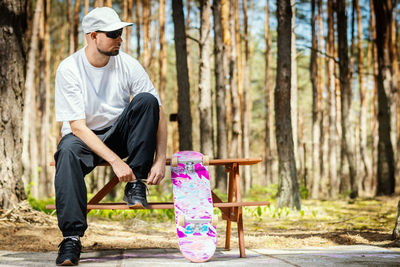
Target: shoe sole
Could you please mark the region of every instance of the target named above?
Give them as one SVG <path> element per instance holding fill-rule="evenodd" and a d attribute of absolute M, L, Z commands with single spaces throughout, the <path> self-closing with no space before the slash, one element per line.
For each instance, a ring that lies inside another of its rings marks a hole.
<path fill-rule="evenodd" d="M 135 208 L 144 209 L 145 208 L 143 204 L 141 203 L 134 203 L 136 204 L 127 203 L 127 205 L 131 208 Z"/>
<path fill-rule="evenodd" d="M 75 266 L 79 264 L 76 264 L 73 263 L 69 260 L 65 260 L 63 263 L 59 264 L 56 265 L 59 266 Z"/>
<path fill-rule="evenodd" d="M 134 203 L 136 204 L 130 203 L 128 202 L 126 197 L 124 195 L 123 200 L 124 201 L 125 201 L 130 208 L 137 208 L 144 209 L 148 207 L 146 206 L 145 206 L 141 203 Z"/>

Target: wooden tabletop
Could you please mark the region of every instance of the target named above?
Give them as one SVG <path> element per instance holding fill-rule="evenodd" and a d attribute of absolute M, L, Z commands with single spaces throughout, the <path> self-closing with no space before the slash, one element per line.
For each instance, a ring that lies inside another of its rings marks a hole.
<path fill-rule="evenodd" d="M 219 159 L 210 159 L 209 161 L 209 165 L 224 165 L 236 163 L 240 165 L 251 165 L 256 164 L 262 161 L 262 158 L 260 157 L 256 158 L 239 158 Z M 101 163 L 97 166 L 108 166 L 110 165 L 106 162 L 102 162 L 104 163 Z M 170 165 L 170 159 L 167 159 L 166 161 L 166 165 Z M 50 165 L 51 166 L 55 166 L 55 162 L 51 162 Z"/>

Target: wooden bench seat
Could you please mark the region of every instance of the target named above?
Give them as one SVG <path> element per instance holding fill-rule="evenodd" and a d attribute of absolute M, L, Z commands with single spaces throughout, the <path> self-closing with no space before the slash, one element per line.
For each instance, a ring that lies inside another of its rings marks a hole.
<path fill-rule="evenodd" d="M 225 166 L 225 172 L 229 173 L 228 184 L 228 202 L 223 202 L 212 190 L 213 205 L 221 210 L 222 215 L 222 219 L 227 221 L 225 241 L 225 249 L 230 250 L 231 223 L 236 221 L 238 228 L 238 237 L 239 241 L 240 257 L 246 257 L 244 235 L 242 212 L 242 207 L 247 206 L 267 206 L 271 203 L 265 201 L 253 202 L 242 202 L 240 180 L 239 165 L 252 165 L 261 162 L 262 158 L 250 158 L 246 159 L 238 158 L 236 159 L 212 159 L 209 161 L 209 165 L 221 165 Z M 88 202 L 87 211 L 88 212 L 93 209 L 105 209 L 109 210 L 126 209 L 138 209 L 130 207 L 125 203 L 99 203 L 119 182 L 118 178 L 115 176 Z M 147 209 L 173 209 L 174 207 L 173 202 L 149 202 Z M 46 209 L 55 209 L 55 205 L 47 205 Z M 109 166 L 109 163 L 103 163 L 98 166 Z M 170 159 L 168 159 L 165 164 L 170 166 Z M 49 165 L 54 166 L 54 161 Z"/>

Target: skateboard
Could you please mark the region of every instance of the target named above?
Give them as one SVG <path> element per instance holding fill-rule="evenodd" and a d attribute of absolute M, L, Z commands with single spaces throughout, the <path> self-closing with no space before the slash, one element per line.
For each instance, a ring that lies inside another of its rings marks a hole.
<path fill-rule="evenodd" d="M 212 197 L 210 187 L 209 173 L 207 167 L 209 159 L 198 152 L 192 151 L 181 151 L 173 155 L 171 159 L 171 173 L 174 201 L 175 216 L 179 246 L 182 253 L 187 259 L 193 262 L 204 262 L 210 259 L 213 255 L 216 249 L 217 239 L 216 226 L 218 218 L 213 212 L 213 208 Z"/>

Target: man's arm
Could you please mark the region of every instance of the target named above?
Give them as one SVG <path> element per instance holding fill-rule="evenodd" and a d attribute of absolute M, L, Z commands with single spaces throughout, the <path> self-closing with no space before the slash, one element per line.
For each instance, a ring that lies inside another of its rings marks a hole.
<path fill-rule="evenodd" d="M 85 118 L 80 120 L 70 121 L 71 130 L 73 134 L 79 138 L 94 152 L 110 164 L 115 174 L 119 179 L 120 181 L 127 182 L 135 180 L 136 178 L 131 168 L 116 154 L 101 141 L 94 132 L 87 127 Z"/>
<path fill-rule="evenodd" d="M 157 134 L 157 140 L 156 153 L 154 162 L 147 179 L 147 184 L 151 185 L 155 185 L 160 183 L 165 176 L 166 149 L 167 147 L 167 125 L 164 110 L 160 105 L 160 116 Z"/>

